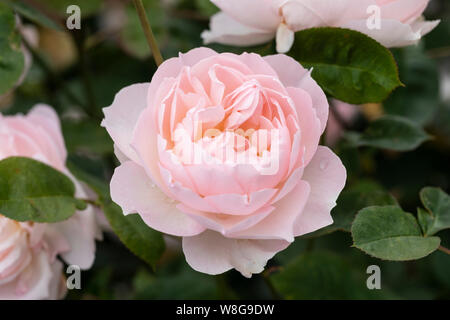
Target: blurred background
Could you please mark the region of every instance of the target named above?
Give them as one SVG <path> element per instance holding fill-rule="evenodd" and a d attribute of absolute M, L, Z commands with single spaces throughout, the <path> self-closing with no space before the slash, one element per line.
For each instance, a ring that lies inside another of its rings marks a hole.
<path fill-rule="evenodd" d="M 296 277 L 299 288 L 295 298 L 312 299 L 357 299 L 370 298 L 393 299 L 450 299 L 450 256 L 437 251 L 424 259 L 410 262 L 388 262 L 372 258 L 352 246 L 351 234 L 330 228 L 321 232 L 321 237 L 306 236 L 298 238 L 294 244 L 271 260 L 265 273 L 246 279 L 234 270 L 215 277 L 194 272 L 185 262 L 178 239 L 166 237 L 166 252 L 154 271 L 125 248 L 114 234 L 106 232 L 104 241 L 98 243 L 96 263 L 92 269 L 82 273 L 82 290 L 69 291 L 67 299 L 245 299 L 294 298 L 288 294 L 275 290 L 268 279 L 284 266 L 301 256 L 301 266 Z M 79 5 L 82 15 L 81 30 L 59 31 L 39 26 L 24 17 L 19 26 L 26 54 L 25 73 L 15 88 L 0 96 L 0 111 L 5 114 L 25 112 L 37 103 L 44 102 L 54 107 L 60 115 L 69 155 L 69 163 L 71 170 L 89 176 L 105 188 L 118 161 L 114 158 L 112 142 L 104 129 L 99 126 L 102 118 L 101 109 L 111 104 L 115 95 L 122 87 L 139 82 L 149 82 L 156 69 L 132 2 L 116 0 L 24 0 L 56 21 L 64 21 L 68 15 L 65 9 L 72 4 Z M 335 130 L 326 140 L 344 161 L 349 177 L 347 188 L 366 186 L 380 186 L 393 194 L 405 211 L 415 213 L 420 203 L 418 193 L 423 186 L 438 186 L 449 193 L 450 170 L 450 0 L 432 0 L 425 13 L 428 20 L 441 19 L 440 25 L 415 46 L 392 50 L 398 64 L 401 81 L 407 86 L 397 89 L 382 105 L 342 106 L 343 110 L 350 109 L 348 123 L 353 131 L 363 130 L 368 122 L 384 114 L 402 115 L 420 124 L 434 138 L 413 151 L 401 153 L 368 148 L 354 148 L 342 143 L 347 130 L 337 121 Z M 218 10 L 207 0 L 144 0 L 148 16 L 165 59 L 202 45 L 200 33 L 208 27 L 209 17 Z M 373 264 L 381 266 L 382 290 L 369 291 L 365 288 L 366 268 Z M 215 50 L 236 52 L 251 51 L 267 53 L 268 47 L 240 48 L 211 45 Z M 439 233 L 443 246 L 450 247 L 450 230 Z"/>

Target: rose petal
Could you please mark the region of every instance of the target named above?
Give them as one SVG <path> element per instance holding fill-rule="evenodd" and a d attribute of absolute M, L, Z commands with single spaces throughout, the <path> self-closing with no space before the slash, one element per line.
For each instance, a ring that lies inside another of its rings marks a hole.
<path fill-rule="evenodd" d="M 226 238 L 214 231 L 205 231 L 199 235 L 191 237 L 183 237 L 183 251 L 187 261 L 191 267 L 197 271 L 213 275 L 222 273 L 234 268 L 244 276 L 250 278 L 253 273 L 258 273 L 262 272 L 268 260 L 270 259 L 278 252 L 285 249 L 289 243 L 281 240 L 242 240 Z"/>
<path fill-rule="evenodd" d="M 302 179 L 309 183 L 311 190 L 308 200 L 302 213 L 297 219 L 295 223 L 294 232 L 295 236 L 299 236 L 319 229 L 331 224 L 333 221 L 330 214 L 331 210 L 335 205 L 339 194 L 345 185 L 346 177 L 346 170 L 339 158 L 327 147 L 319 146 L 315 155 L 310 163 L 305 170 Z"/>
<path fill-rule="evenodd" d="M 276 49 L 278 53 L 284 53 L 288 52 L 291 48 L 294 42 L 295 37 L 295 33 L 284 23 L 281 23 L 278 28 L 276 34 Z"/>
<path fill-rule="evenodd" d="M 205 44 L 214 43 L 219 43 L 227 45 L 242 46 L 248 46 L 261 44 L 270 41 L 274 36 L 274 32 L 257 29 L 242 24 L 235 20 L 225 13 L 219 12 L 211 17 L 210 22 L 210 30 L 206 30 L 202 32 L 201 36 Z"/>
<path fill-rule="evenodd" d="M 263 58 L 272 66 L 272 67 L 277 73 L 279 78 L 286 87 L 295 87 L 300 88 L 308 92 L 312 99 L 313 106 L 316 110 L 316 114 L 320 121 L 321 125 L 321 132 L 323 133 L 327 123 L 329 108 L 328 102 L 324 92 L 312 78 L 309 71 L 301 66 L 298 62 L 289 56 L 279 54 L 277 55 L 270 55 Z"/>
<path fill-rule="evenodd" d="M 146 224 L 159 231 L 176 236 L 187 236 L 200 234 L 205 228 L 182 212 L 176 208 L 176 203 L 156 187 L 152 185 L 152 181 L 147 175 L 144 169 L 133 162 L 129 161 L 124 163 L 116 169 L 111 181 L 111 199 L 121 207 L 125 214 L 138 212 Z"/>
<path fill-rule="evenodd" d="M 124 88 L 117 93 L 111 106 L 103 109 L 105 117 L 101 124 L 108 131 L 116 146 L 125 156 L 134 161 L 139 161 L 135 151 L 131 148 L 131 144 L 134 128 L 142 111 L 147 107 L 147 98 L 149 87 L 149 83 L 142 83 L 140 84 L 135 84 Z"/>
<path fill-rule="evenodd" d="M 278 7 L 270 0 L 257 0 L 259 1 L 251 0 L 210 0 L 224 12 L 238 21 L 253 28 L 270 31 L 274 31 L 281 21 L 281 17 L 278 14 Z"/>
<path fill-rule="evenodd" d="M 308 183 L 304 181 L 299 181 L 293 190 L 282 199 L 271 205 L 275 206 L 275 210 L 267 217 L 257 224 L 250 228 L 230 235 L 232 238 L 249 239 L 269 239 L 284 240 L 290 242 L 294 242 L 294 224 L 299 216 L 300 216 L 310 193 L 310 187 Z"/>
<path fill-rule="evenodd" d="M 182 211 L 188 214 L 195 220 L 204 226 L 211 230 L 217 231 L 226 236 L 249 228 L 256 224 L 269 215 L 275 208 L 271 206 L 265 207 L 249 215 L 218 215 L 213 213 L 203 212 L 190 208 L 182 204 L 176 206 Z"/>
<path fill-rule="evenodd" d="M 57 299 L 61 297 L 59 290 L 54 287 L 59 286 L 62 275 L 62 262 L 56 261 L 51 265 L 50 260 L 45 251 L 42 251 L 34 256 L 32 262 L 29 266 L 23 273 L 19 279 L 5 285 L 0 285 L 0 300 L 32 300 L 53 299 Z"/>
<path fill-rule="evenodd" d="M 411 25 L 400 22 L 396 20 L 382 19 L 380 22 L 380 29 L 368 29 L 366 19 L 363 20 L 355 20 L 349 21 L 342 25 L 342 27 L 355 30 L 363 33 L 379 42 L 384 46 L 389 48 L 392 47 L 400 47 L 415 44 L 421 37 L 421 33 L 412 29 Z"/>

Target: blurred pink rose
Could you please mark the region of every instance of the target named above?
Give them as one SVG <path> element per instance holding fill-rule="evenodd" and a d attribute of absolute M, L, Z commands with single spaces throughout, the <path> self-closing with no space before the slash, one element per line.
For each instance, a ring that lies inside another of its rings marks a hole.
<path fill-rule="evenodd" d="M 183 237 L 183 249 L 187 262 L 198 271 L 211 274 L 218 274 L 234 268 L 248 277 L 263 270 L 267 260 L 294 241 L 294 237 L 322 228 L 332 223 L 330 212 L 345 183 L 346 171 L 338 157 L 329 149 L 318 145 L 328 117 L 328 104 L 325 94 L 302 66 L 290 57 L 283 55 L 262 57 L 256 54 L 219 54 L 208 48 L 198 48 L 163 62 L 149 83 L 137 84 L 122 89 L 116 96 L 111 106 L 104 109 L 105 117 L 103 124 L 115 142 L 116 154 L 122 164 L 115 170 L 111 183 L 111 198 L 121 206 L 125 214 L 137 212 L 150 227 L 168 234 Z"/>
<path fill-rule="evenodd" d="M 329 26 L 347 28 L 359 31 L 368 35 L 387 47 L 399 47 L 414 44 L 424 35 L 430 32 L 440 21 L 424 21 L 421 15 L 430 0 L 210 0 L 222 10 L 211 18 L 210 30 L 202 33 L 205 44 L 213 42 L 231 45 L 242 46 L 256 45 L 267 42 L 276 36 L 278 52 L 286 52 L 290 50 L 294 40 L 294 32 L 308 28 Z"/>
<path fill-rule="evenodd" d="M 346 128 L 343 127 L 341 122 L 337 119 L 333 112 L 330 113 L 325 134 L 325 143 L 329 146 L 334 146 L 342 136 Z M 333 99 L 331 102 L 339 115 L 345 123 L 351 124 L 358 114 L 360 106 L 346 103 L 339 100 Z"/>
<path fill-rule="evenodd" d="M 90 205 L 87 210 L 77 213 L 66 221 L 50 224 L 34 223 L 28 222 L 20 223 L 0 215 L 0 299 L 57 299 L 64 296 L 66 288 L 62 271 L 63 264 L 57 259 L 57 255 L 61 256 L 67 264 L 77 265 L 82 269 L 90 269 L 95 257 L 95 238 L 100 238 L 101 234 L 96 222 L 96 212 Z M 27 115 L 5 116 L 0 115 L 0 159 L 12 156 L 30 157 L 53 167 L 69 176 L 76 185 L 76 196 L 80 198 L 88 198 L 88 190 L 77 181 L 65 167 L 66 151 L 58 118 L 55 112 L 49 107 L 45 105 L 37 105 Z"/>

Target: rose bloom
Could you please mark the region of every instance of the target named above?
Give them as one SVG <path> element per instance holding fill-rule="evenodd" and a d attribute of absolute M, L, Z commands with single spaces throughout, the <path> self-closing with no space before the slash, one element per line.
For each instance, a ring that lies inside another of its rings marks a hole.
<path fill-rule="evenodd" d="M 387 47 L 399 47 L 414 44 L 424 35 L 431 31 L 440 21 L 424 21 L 421 15 L 430 0 L 210 0 L 222 10 L 211 18 L 210 25 L 210 31 L 205 31 L 202 35 L 205 43 L 215 42 L 229 45 L 244 46 L 255 45 L 268 42 L 276 36 L 277 52 L 285 52 L 289 51 L 294 41 L 294 32 L 305 29 L 316 27 L 338 27 L 352 29 L 368 35 Z M 380 17 L 378 26 L 376 19 Z"/>
<path fill-rule="evenodd" d="M 95 239 L 100 238 L 101 234 L 96 222 L 96 211 L 90 205 L 85 211 L 75 213 L 70 219 L 60 222 L 51 224 L 27 222 L 18 222 L 0 215 L 0 299 L 55 299 L 62 298 L 67 290 L 63 274 L 63 263 L 56 258 L 59 254 L 67 264 L 77 265 L 82 269 L 90 269 L 95 257 Z M 28 157 L 45 163 L 66 174 L 74 183 L 76 187 L 76 197 L 85 199 L 89 198 L 90 191 L 83 186 L 73 177 L 65 166 L 67 154 L 62 135 L 58 117 L 52 109 L 45 105 L 37 105 L 27 115 L 5 116 L 0 115 L 0 160 L 12 156 Z"/>
<path fill-rule="evenodd" d="M 198 48 L 164 62 L 155 73 L 150 83 L 135 84 L 122 89 L 116 96 L 111 106 L 104 109 L 105 117 L 103 124 L 115 142 L 116 154 L 122 164 L 115 170 L 111 183 L 111 195 L 113 200 L 122 207 L 124 214 L 139 213 L 147 225 L 166 234 L 182 237 L 183 250 L 187 261 L 195 270 L 210 274 L 219 274 L 234 268 L 246 276 L 261 272 L 269 259 L 292 243 L 296 237 L 313 231 L 333 223 L 330 212 L 346 181 L 346 171 L 338 157 L 329 149 L 318 145 L 320 137 L 325 128 L 328 115 L 328 104 L 325 94 L 302 66 L 290 57 L 284 55 L 260 56 L 256 54 L 219 54 L 209 48 Z M 258 135 L 277 138 L 258 144 Z M 248 161 L 236 161 L 241 156 L 246 156 Z M 214 135 L 204 134 L 212 129 Z M 185 155 L 193 150 L 191 158 Z M 269 168 L 274 162 L 276 170 Z"/>

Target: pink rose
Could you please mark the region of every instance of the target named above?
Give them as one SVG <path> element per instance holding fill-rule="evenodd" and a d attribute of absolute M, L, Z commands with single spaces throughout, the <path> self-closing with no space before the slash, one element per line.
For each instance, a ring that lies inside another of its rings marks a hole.
<path fill-rule="evenodd" d="M 104 109 L 105 117 L 103 124 L 115 142 L 116 154 L 122 164 L 115 170 L 111 183 L 111 198 L 121 206 L 125 214 L 137 212 L 150 227 L 165 233 L 183 238 L 183 249 L 187 262 L 196 270 L 210 274 L 218 274 L 234 268 L 246 276 L 261 272 L 269 259 L 289 245 L 296 237 L 331 224 L 330 211 L 345 183 L 346 171 L 338 157 L 329 149 L 318 145 L 319 139 L 325 128 L 328 115 L 328 104 L 325 94 L 302 66 L 290 57 L 283 55 L 274 55 L 263 58 L 256 54 L 219 54 L 208 48 L 198 48 L 164 62 L 155 73 L 150 83 L 136 84 L 122 89 L 116 96 L 111 106 Z"/>
<path fill-rule="evenodd" d="M 0 215 L 0 299 L 57 299 L 64 296 L 66 288 L 62 271 L 63 264 L 57 259 L 57 255 L 61 256 L 67 264 L 77 265 L 82 269 L 90 269 L 95 257 L 95 238 L 100 238 L 101 234 L 96 222 L 96 213 L 90 205 L 87 210 L 77 213 L 66 221 L 50 224 L 34 223 L 30 222 L 20 223 Z M 43 105 L 37 105 L 27 115 L 5 116 L 0 115 L 0 160 L 12 156 L 29 157 L 47 164 L 69 176 L 75 184 L 77 197 L 87 199 L 89 191 L 78 182 L 70 173 L 65 166 L 67 154 L 62 135 L 58 117 L 50 107 Z"/>
<path fill-rule="evenodd" d="M 368 35 L 387 47 L 399 47 L 414 44 L 424 35 L 431 31 L 440 21 L 424 21 L 421 15 L 430 0 L 210 0 L 222 10 L 211 18 L 210 31 L 205 31 L 202 35 L 205 43 L 216 42 L 229 45 L 244 46 L 255 45 L 267 42 L 276 37 L 278 52 L 286 52 L 290 50 L 294 40 L 294 32 L 305 29 L 324 26 L 348 28 L 359 31 Z"/>

